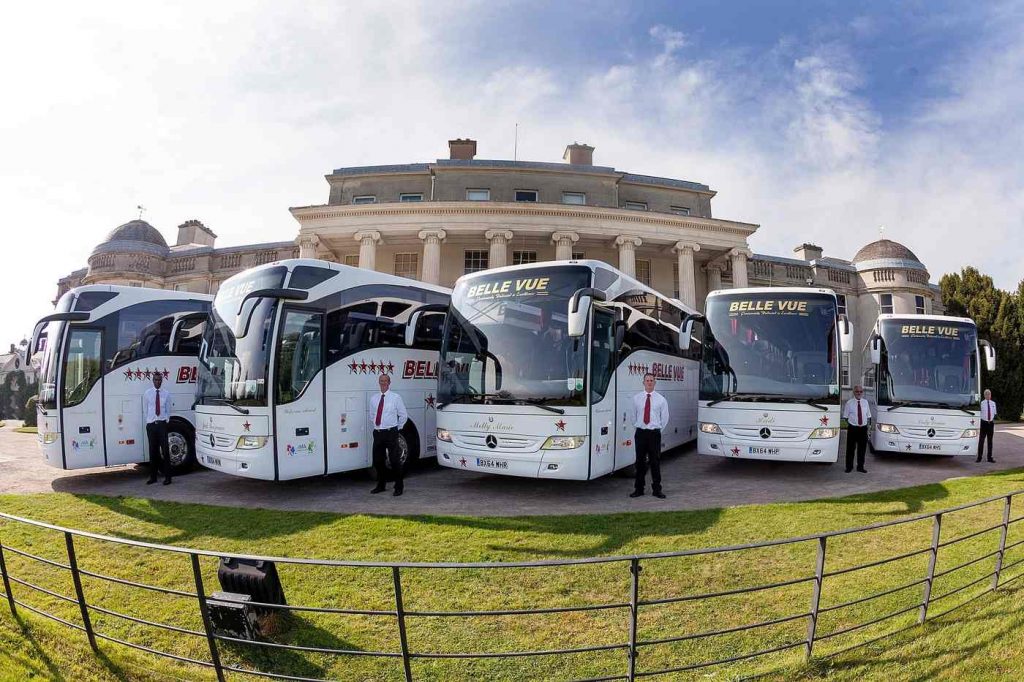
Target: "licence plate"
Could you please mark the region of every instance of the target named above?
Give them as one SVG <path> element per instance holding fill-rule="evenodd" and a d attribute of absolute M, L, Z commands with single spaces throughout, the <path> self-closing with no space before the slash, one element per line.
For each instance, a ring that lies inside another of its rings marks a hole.
<path fill-rule="evenodd" d="M 923 444 L 919 444 L 919 450 L 928 451 L 942 451 L 942 444 L 927 444 L 921 443 Z"/>
<path fill-rule="evenodd" d="M 207 463 L 213 465 L 217 466 L 221 466 L 222 464 L 221 460 L 219 458 L 211 457 L 207 457 L 206 459 Z"/>
<path fill-rule="evenodd" d="M 748 454 L 771 455 L 778 455 L 780 452 L 780 448 L 767 447 L 759 446 L 750 446 L 748 449 Z"/>
<path fill-rule="evenodd" d="M 508 462 L 506 461 L 487 458 L 478 458 L 476 460 L 476 465 L 479 467 L 501 469 L 508 469 Z"/>

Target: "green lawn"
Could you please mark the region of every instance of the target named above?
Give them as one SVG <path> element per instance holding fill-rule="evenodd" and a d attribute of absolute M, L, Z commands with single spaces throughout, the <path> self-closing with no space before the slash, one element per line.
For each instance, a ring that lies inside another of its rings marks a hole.
<path fill-rule="evenodd" d="M 123 537 L 201 548 L 337 559 L 432 561 L 504 561 L 642 553 L 725 545 L 820 532 L 922 513 L 1024 488 L 1024 471 L 1020 470 L 874 494 L 821 501 L 684 512 L 513 518 L 415 516 L 398 518 L 242 509 L 65 494 L 0 496 L 0 511 Z M 801 649 L 694 673 L 694 679 L 729 679 L 757 674 L 776 680 L 944 679 L 981 680 L 1024 678 L 1024 615 L 1016 608 L 1024 592 L 1022 579 L 920 628 L 914 612 L 816 645 L 817 660 L 805 666 Z M 402 571 L 405 609 L 419 611 L 504 609 L 623 602 L 629 595 L 629 574 L 624 564 L 574 567 L 459 571 L 416 569 Z M 0 679 L 59 678 L 81 680 L 148 679 L 212 679 L 206 671 L 101 642 L 102 659 L 92 655 L 82 633 L 69 631 L 27 613 L 22 631 L 0 600 Z M 505 651 L 621 643 L 627 640 L 628 616 L 623 610 L 464 619 L 429 617 L 409 619 L 409 646 L 416 652 Z M 816 542 L 732 554 L 648 561 L 641 575 L 641 599 L 726 590 L 813 574 Z M 806 612 L 811 600 L 810 583 L 772 590 L 641 609 L 637 630 L 642 640 L 727 628 Z M 556 680 L 623 674 L 627 660 L 622 650 L 561 657 L 474 660 L 417 659 L 412 664 L 415 679 Z M 394 608 L 391 575 L 387 569 L 330 569 L 280 565 L 280 571 L 289 603 L 377 610 Z M 400 660 L 290 652 L 256 653 L 247 647 L 222 645 L 226 663 L 293 675 L 351 680 L 401 680 Z M 399 651 L 394 618 L 303 613 L 294 617 L 272 641 L 338 648 Z M 642 648 L 638 671 L 685 665 L 799 641 L 806 635 L 806 618 L 752 631 Z M 78 539 L 78 562 L 84 569 L 184 590 L 193 588 L 187 559 Z M 195 602 L 84 578 L 86 599 L 105 608 L 190 629 L 202 629 Z M 827 570 L 853 566 L 929 546 L 930 520 L 829 540 Z M 835 605 L 919 579 L 926 573 L 927 555 L 826 579 L 821 606 Z M 112 636 L 194 658 L 208 658 L 206 639 L 168 633 L 97 613 L 93 625 Z M 817 633 L 826 634 L 920 602 L 920 585 L 880 599 L 821 615 Z M 63 537 L 0 520 L 0 538 L 5 544 L 56 560 L 65 560 Z M 65 594 L 74 594 L 67 574 L 7 553 L 10 574 Z M 951 539 L 1000 522 L 1001 503 L 946 516 L 942 539 Z M 941 550 L 938 572 L 996 549 L 999 532 L 990 532 Z M 15 584 L 17 598 L 79 623 L 78 608 Z M 936 580 L 933 595 L 939 595 L 992 571 L 992 558 Z M 986 590 L 986 581 L 932 605 L 931 616 Z M 905 626 L 904 634 L 833 657 L 823 657 Z M 216 589 L 216 561 L 202 565 L 208 591 Z M 1008 542 L 1024 539 L 1024 523 L 1011 525 Z M 1007 563 L 1024 557 L 1023 544 L 1007 553 Z M 1004 580 L 1020 574 L 1023 565 L 1006 570 Z"/>

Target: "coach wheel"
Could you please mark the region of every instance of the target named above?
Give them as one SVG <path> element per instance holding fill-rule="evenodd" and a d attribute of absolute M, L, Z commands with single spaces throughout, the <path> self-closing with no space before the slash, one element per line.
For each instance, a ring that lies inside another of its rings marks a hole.
<path fill-rule="evenodd" d="M 173 475 L 178 475 L 188 472 L 192 467 L 195 461 L 194 446 L 194 437 L 186 427 L 176 424 L 171 424 L 168 428 L 168 456 L 170 468 Z"/>
<path fill-rule="evenodd" d="M 404 431 L 399 433 L 396 440 L 398 448 L 399 458 L 400 463 L 404 472 L 409 470 L 409 466 L 418 459 L 418 450 L 415 446 L 415 435 Z M 385 460 L 385 465 L 390 469 L 392 465 L 389 458 Z"/>

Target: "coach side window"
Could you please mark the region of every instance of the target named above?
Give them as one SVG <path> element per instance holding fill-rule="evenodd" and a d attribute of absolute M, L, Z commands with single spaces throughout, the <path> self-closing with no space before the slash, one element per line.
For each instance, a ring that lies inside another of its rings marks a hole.
<path fill-rule="evenodd" d="M 440 350 L 442 334 L 445 318 L 445 313 L 425 313 L 421 314 L 417 322 L 414 334 L 414 347 L 430 350 Z"/>
<path fill-rule="evenodd" d="M 128 307 L 106 317 L 100 322 L 114 340 L 112 353 L 108 350 L 107 365 L 108 370 L 130 362 L 150 357 L 170 354 L 170 337 L 175 321 L 181 318 L 183 313 L 197 313 L 205 307 L 193 301 L 151 301 Z M 178 352 L 188 352 L 180 348 Z"/>
<path fill-rule="evenodd" d="M 363 302 L 332 311 L 326 315 L 326 364 L 331 364 L 343 358 L 356 352 L 368 342 L 371 324 L 376 318 L 377 303 L 371 302 Z"/>
<path fill-rule="evenodd" d="M 279 404 L 291 402 L 298 398 L 312 379 L 322 367 L 321 350 L 321 334 L 322 314 L 303 310 L 286 310 L 283 322 L 276 363 L 276 395 Z"/>

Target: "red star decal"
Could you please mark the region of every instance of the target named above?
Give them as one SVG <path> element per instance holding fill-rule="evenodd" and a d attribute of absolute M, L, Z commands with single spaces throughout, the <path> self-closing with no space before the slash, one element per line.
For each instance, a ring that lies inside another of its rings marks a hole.
<path fill-rule="evenodd" d="M 432 408 L 435 407 L 435 397 L 431 394 L 425 398 L 425 402 L 427 406 Z"/>
<path fill-rule="evenodd" d="M 820 418 L 820 424 L 823 426 L 827 426 L 829 421 L 829 420 L 828 416 L 824 416 Z"/>
<path fill-rule="evenodd" d="M 360 372 L 364 374 L 367 373 L 367 367 L 368 367 L 365 361 L 361 361 L 360 366 Z"/>
<path fill-rule="evenodd" d="M 468 466 L 467 465 L 467 461 L 463 456 L 459 461 L 461 466 L 464 467 Z"/>
<path fill-rule="evenodd" d="M 738 447 L 734 446 L 731 450 L 731 452 L 734 456 L 738 456 L 740 451 Z"/>
<path fill-rule="evenodd" d="M 564 431 L 565 430 L 566 422 L 563 421 L 565 420 L 560 420 L 555 423 L 556 428 L 560 431 Z"/>
<path fill-rule="evenodd" d="M 252 425 L 247 421 L 242 424 L 244 431 L 249 432 Z"/>
<path fill-rule="evenodd" d="M 369 365 L 369 371 L 372 375 L 377 373 L 377 365 L 375 362 L 371 361 Z"/>
<path fill-rule="evenodd" d="M 125 378 L 129 381 L 133 380 L 133 374 L 132 370 L 128 369 L 127 368 L 124 372 Z M 972 423 L 973 425 L 973 420 Z"/>
<path fill-rule="evenodd" d="M 359 365 L 354 361 L 352 361 L 348 366 L 350 370 L 350 373 L 355 373 L 358 371 Z"/>
<path fill-rule="evenodd" d="M 394 367 L 395 367 L 393 363 L 389 362 L 387 365 L 387 373 L 389 374 L 393 374 L 394 372 Z"/>
<path fill-rule="evenodd" d="M 162 372 L 163 378 L 166 379 L 164 380 L 169 379 L 170 371 L 165 368 Z"/>
<path fill-rule="evenodd" d="M 142 379 L 143 375 L 143 373 L 140 369 L 136 369 L 134 373 L 136 379 L 138 380 Z"/>
<path fill-rule="evenodd" d="M 973 419 L 969 421 L 971 426 L 975 425 L 975 420 Z"/>
<path fill-rule="evenodd" d="M 153 376 L 151 370 L 147 369 L 146 369 L 143 373 L 144 378 L 149 379 Z"/>

